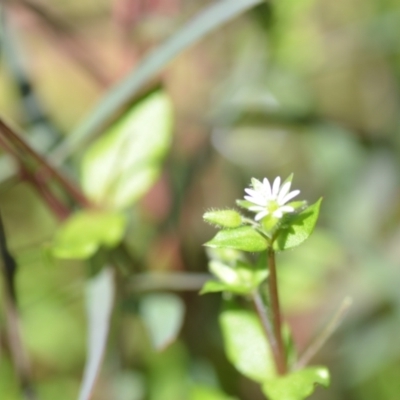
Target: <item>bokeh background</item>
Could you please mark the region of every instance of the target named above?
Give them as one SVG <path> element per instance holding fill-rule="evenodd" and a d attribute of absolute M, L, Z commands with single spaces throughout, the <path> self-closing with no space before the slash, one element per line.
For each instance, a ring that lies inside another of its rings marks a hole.
<path fill-rule="evenodd" d="M 263 399 L 256 384 L 239 375 L 225 358 L 217 318 L 221 303 L 221 295 L 198 296 L 202 274 L 207 273 L 207 259 L 202 244 L 211 238 L 215 230 L 202 222 L 202 214 L 209 208 L 233 206 L 253 177 L 285 177 L 294 172 L 293 186 L 311 203 L 324 196 L 321 216 L 313 236 L 303 246 L 277 257 L 284 311 L 300 351 L 325 324 L 346 296 L 352 296 L 354 302 L 343 323 L 312 363 L 328 365 L 333 376 L 330 390 L 317 389 L 311 399 L 332 400 L 396 400 L 400 392 L 400 190 L 400 2 L 393 0 L 281 0 L 262 3 L 205 36 L 202 40 L 177 56 L 155 77 L 172 99 L 175 114 L 174 139 L 160 178 L 144 199 L 128 210 L 130 221 L 125 243 L 135 262 L 114 313 L 109 344 L 93 399 L 140 400 L 184 400 L 183 388 L 190 379 L 220 387 L 232 396 L 245 400 Z M 177 0 L 41 0 L 6 1 L 1 22 L 6 28 L 1 45 L 0 74 L 0 114 L 25 130 L 37 148 L 44 153 L 68 134 L 115 84 L 132 71 L 149 52 L 154 50 L 213 1 Z M 17 284 L 23 336 L 33 365 L 34 381 L 41 399 L 76 399 L 85 361 L 86 325 L 83 297 L 86 275 L 84 264 L 56 261 L 46 256 L 46 248 L 59 223 L 29 184 L 7 178 L 4 164 L 0 204 L 10 248 L 19 262 Z M 136 307 L 142 292 L 165 290 L 172 286 L 186 304 L 185 320 L 177 341 L 159 354 L 152 350 Z M 4 317 L 0 318 L 0 398 L 7 400 L 22 399 L 4 338 Z M 153 288 L 149 272 L 180 273 L 178 281 Z M 83 145 L 68 168 L 78 178 Z M 43 111 L 45 118 L 35 122 L 37 108 Z M 27 81 L 33 94 L 26 100 Z"/>

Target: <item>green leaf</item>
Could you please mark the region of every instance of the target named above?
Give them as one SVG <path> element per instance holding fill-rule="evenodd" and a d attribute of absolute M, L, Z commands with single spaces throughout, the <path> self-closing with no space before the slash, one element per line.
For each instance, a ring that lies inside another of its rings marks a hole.
<path fill-rule="evenodd" d="M 94 202 L 114 208 L 124 208 L 136 201 L 146 192 L 155 181 L 159 175 L 162 159 L 170 146 L 172 127 L 172 107 L 168 98 L 163 92 L 155 92 L 127 112 L 124 116 L 107 130 L 103 136 L 93 143 L 84 156 L 82 167 L 82 186 L 86 195 Z"/>
<path fill-rule="evenodd" d="M 139 65 L 135 65 L 133 71 L 124 79 L 108 92 L 107 96 L 101 101 L 77 129 L 73 131 L 61 145 L 52 152 L 51 159 L 58 163 L 72 154 L 96 134 L 127 104 L 132 100 L 137 93 L 171 61 L 183 51 L 211 32 L 253 7 L 263 2 L 263 0 L 221 0 L 206 7 L 173 35 L 147 56 Z"/>
<path fill-rule="evenodd" d="M 281 251 L 289 249 L 298 246 L 308 238 L 313 231 L 317 221 L 322 200 L 322 198 L 298 214 L 292 215 L 288 214 L 283 226 L 279 229 L 278 234 L 273 244 L 274 250 Z"/>
<path fill-rule="evenodd" d="M 276 375 L 273 357 L 260 323 L 257 317 L 254 313 L 247 310 L 233 309 L 229 309 L 222 312 L 220 316 L 220 324 L 224 340 L 225 351 L 228 358 L 239 371 L 244 375 L 258 382 L 263 383 L 266 379 L 275 377 Z"/>
<path fill-rule="evenodd" d="M 243 260 L 244 258 L 245 253 L 242 252 L 238 250 L 227 248 L 212 248 L 208 247 L 206 250 L 207 255 L 210 260 L 216 260 L 224 262 L 226 264 L 231 265 L 235 265 L 235 263 L 239 260 Z"/>
<path fill-rule="evenodd" d="M 204 244 L 207 246 L 216 248 L 221 247 L 231 248 L 233 249 L 251 252 L 259 252 L 265 250 L 268 246 L 267 240 L 252 228 L 247 226 L 226 230 L 222 230 L 216 234 L 216 236 L 210 241 Z"/>
<path fill-rule="evenodd" d="M 228 291 L 230 290 L 231 286 L 228 285 L 218 281 L 211 280 L 206 282 L 200 292 L 200 294 L 213 293 Z"/>
<path fill-rule="evenodd" d="M 78 400 L 90 400 L 102 362 L 106 345 L 115 293 L 115 287 L 112 268 L 105 268 L 98 274 L 89 280 L 86 290 L 86 304 L 88 320 L 88 354 L 80 390 Z"/>
<path fill-rule="evenodd" d="M 194 385 L 191 390 L 189 400 L 235 400 L 236 398 L 231 397 L 227 395 L 221 391 L 215 388 L 213 388 L 201 385 Z"/>
<path fill-rule="evenodd" d="M 329 371 L 324 367 L 310 367 L 300 371 L 292 373 L 288 375 L 269 380 L 265 382 L 262 388 L 265 395 L 272 400 L 303 400 L 313 393 L 316 383 L 328 387 L 330 383 Z"/>
<path fill-rule="evenodd" d="M 64 223 L 59 229 L 55 237 L 52 248 L 52 253 L 55 257 L 67 259 L 85 259 L 91 257 L 102 246 L 110 248 L 116 246 L 123 236 L 125 228 L 126 222 L 124 215 L 120 213 L 103 211 L 86 210 L 77 212 L 64 222 Z"/>
<path fill-rule="evenodd" d="M 168 293 L 159 293 L 155 294 L 149 294 L 142 297 L 140 301 L 139 310 L 145 324 L 149 332 L 152 343 L 155 349 L 159 351 L 163 350 L 174 341 L 179 332 L 182 325 L 185 308 L 183 301 L 176 295 Z"/>
<path fill-rule="evenodd" d="M 242 223 L 242 217 L 237 211 L 228 209 L 226 210 L 215 210 L 206 212 L 203 216 L 204 220 L 214 225 L 226 228 L 234 228 L 239 227 Z"/>
<path fill-rule="evenodd" d="M 240 294 L 250 294 L 259 286 L 261 282 L 265 280 L 268 274 L 268 270 L 266 268 L 260 269 L 248 264 L 238 261 L 235 266 L 227 265 L 222 262 L 215 260 L 209 261 L 209 269 L 221 282 L 212 281 L 206 282 L 201 292 L 201 294 L 212 292 L 216 292 L 225 291 Z"/>

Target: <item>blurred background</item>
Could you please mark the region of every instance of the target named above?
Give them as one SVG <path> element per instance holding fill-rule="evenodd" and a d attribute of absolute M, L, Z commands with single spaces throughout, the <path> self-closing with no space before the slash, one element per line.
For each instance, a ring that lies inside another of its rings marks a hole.
<path fill-rule="evenodd" d="M 294 175 L 293 188 L 301 190 L 301 197 L 311 203 L 324 196 L 319 224 L 311 238 L 302 246 L 277 257 L 283 307 L 300 352 L 329 319 L 347 294 L 355 301 L 341 326 L 311 364 L 326 364 L 332 372 L 332 386 L 327 390 L 318 388 L 311 399 L 332 400 L 395 400 L 400 390 L 400 268 L 400 2 L 393 0 L 281 0 L 261 3 L 214 30 L 163 67 L 150 84 L 162 84 L 173 102 L 175 117 L 173 143 L 158 181 L 140 202 L 127 210 L 130 225 L 124 243 L 135 261 L 114 312 L 108 347 L 93 399 L 140 400 L 184 400 L 183 387 L 190 380 L 222 388 L 228 395 L 245 400 L 263 399 L 257 385 L 236 372 L 224 355 L 218 321 L 221 298 L 218 294 L 199 296 L 203 274 L 207 272 L 207 259 L 202 244 L 211 238 L 216 230 L 202 222 L 202 215 L 208 208 L 232 207 L 253 178 Z M 36 148 L 44 154 L 72 131 L 110 88 L 138 66 L 149 52 L 156 52 L 160 46 L 213 1 L 178 0 L 39 0 L 8 0 L 3 6 L 0 70 L 0 114 L 24 130 Z M 46 256 L 46 247 L 60 224 L 30 185 L 8 177 L 8 162 L 1 171 L 0 204 L 10 248 L 18 262 L 17 288 L 23 335 L 31 360 L 34 380 L 40 399 L 76 399 L 86 356 L 86 324 L 83 296 L 86 274 L 83 263 L 59 262 Z M 174 343 L 160 353 L 152 351 L 138 308 L 141 294 L 170 288 L 181 296 L 186 308 L 182 330 Z M 22 399 L 4 339 L 4 317 L 0 318 L 0 398 L 7 400 Z M 180 272 L 178 281 L 157 284 L 146 278 L 149 272 Z M 68 167 L 78 182 L 80 158 L 86 147 L 81 145 Z"/>

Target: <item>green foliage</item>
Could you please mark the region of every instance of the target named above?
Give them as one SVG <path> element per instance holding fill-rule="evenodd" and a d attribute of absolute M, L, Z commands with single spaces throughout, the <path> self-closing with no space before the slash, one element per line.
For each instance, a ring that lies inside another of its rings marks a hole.
<path fill-rule="evenodd" d="M 239 227 L 242 223 L 242 217 L 237 211 L 228 209 L 226 210 L 214 210 L 206 212 L 203 216 L 203 219 L 211 224 L 221 227 L 226 228 L 234 228 Z"/>
<path fill-rule="evenodd" d="M 124 233 L 126 222 L 124 215 L 116 212 L 90 210 L 75 212 L 58 230 L 52 245 L 52 251 L 53 255 L 59 258 L 70 259 L 86 259 L 92 256 L 103 246 L 109 248 L 116 246 L 121 240 Z"/>
<path fill-rule="evenodd" d="M 263 391 L 268 398 L 272 400 L 303 400 L 313 393 L 316 383 L 326 387 L 329 386 L 330 380 L 328 370 L 324 367 L 309 367 L 300 371 L 294 372 L 284 376 L 268 380 L 262 385 Z"/>
<path fill-rule="evenodd" d="M 304 242 L 309 237 L 313 231 L 317 221 L 322 200 L 322 198 L 298 214 L 288 214 L 284 222 L 282 227 L 279 228 L 277 235 L 273 243 L 274 250 L 281 251 L 289 249 L 297 246 Z"/>
<path fill-rule="evenodd" d="M 270 347 L 267 343 L 260 321 L 254 313 L 247 310 L 232 308 L 228 308 L 220 313 L 220 324 L 223 336 L 225 349 L 228 358 L 237 369 L 244 375 L 258 382 L 263 383 L 268 379 L 276 376 L 275 366 Z"/>
<path fill-rule="evenodd" d="M 150 400 L 160 400 L 158 399 L 168 400 L 187 399 L 189 387 L 188 376 L 188 355 L 185 348 L 181 342 L 177 341 L 162 352 L 157 352 L 150 355 L 148 365 L 148 392 L 146 397 Z"/>
<path fill-rule="evenodd" d="M 140 313 L 149 332 L 150 338 L 155 349 L 160 351 L 162 350 L 174 341 L 179 332 L 183 322 L 185 307 L 181 298 L 173 294 L 167 293 L 157 293 L 145 295 L 141 298 L 139 308 Z"/>
<path fill-rule="evenodd" d="M 223 230 L 219 231 L 213 239 L 206 243 L 205 242 L 205 246 L 217 248 L 222 247 L 245 251 L 250 252 L 259 252 L 267 249 L 268 245 L 267 240 L 252 228 L 248 226 L 236 228 L 235 229 Z"/>
<path fill-rule="evenodd" d="M 239 294 L 250 294 L 256 290 L 261 283 L 265 280 L 268 275 L 268 271 L 266 268 L 258 269 L 255 266 L 239 261 L 233 267 L 216 260 L 212 260 L 209 264 L 209 269 L 221 282 L 213 281 L 207 281 L 201 291 L 201 294 L 212 292 L 226 291 Z"/>
<path fill-rule="evenodd" d="M 194 385 L 191 390 L 189 400 L 233 400 L 237 399 L 229 396 L 228 396 L 221 391 L 217 389 L 205 386 L 195 385 Z"/>
<path fill-rule="evenodd" d="M 113 271 L 110 267 L 105 267 L 102 271 L 88 281 L 86 288 L 86 305 L 88 324 L 88 340 L 87 359 L 78 399 L 79 400 L 90 400 L 93 390 L 101 365 L 104 356 L 114 301 L 115 293 L 115 287 Z"/>
<path fill-rule="evenodd" d="M 151 95 L 132 108 L 97 140 L 91 146 L 85 154 L 82 165 L 82 187 L 87 196 L 96 203 L 119 209 L 127 207 L 143 195 L 155 181 L 159 175 L 162 159 L 168 150 L 171 141 L 172 125 L 172 105 L 164 92 L 158 92 Z"/>

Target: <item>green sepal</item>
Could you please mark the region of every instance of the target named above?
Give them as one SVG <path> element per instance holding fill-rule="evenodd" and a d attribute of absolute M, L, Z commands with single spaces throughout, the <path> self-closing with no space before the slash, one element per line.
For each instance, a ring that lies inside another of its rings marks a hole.
<path fill-rule="evenodd" d="M 229 228 L 235 228 L 239 227 L 242 223 L 242 217 L 237 211 L 230 209 L 223 210 L 212 210 L 207 212 L 203 215 L 203 219 L 207 222 L 218 227 Z"/>
<path fill-rule="evenodd" d="M 216 248 L 223 247 L 239 250 L 250 252 L 260 252 L 268 248 L 268 244 L 267 240 L 252 228 L 248 226 L 241 227 L 227 230 L 222 230 L 217 233 L 214 238 L 205 244 L 205 246 Z"/>
<path fill-rule="evenodd" d="M 237 199 L 236 202 L 237 205 L 244 209 L 249 210 L 250 207 L 254 206 L 254 203 L 251 203 L 250 201 L 239 199 Z"/>

